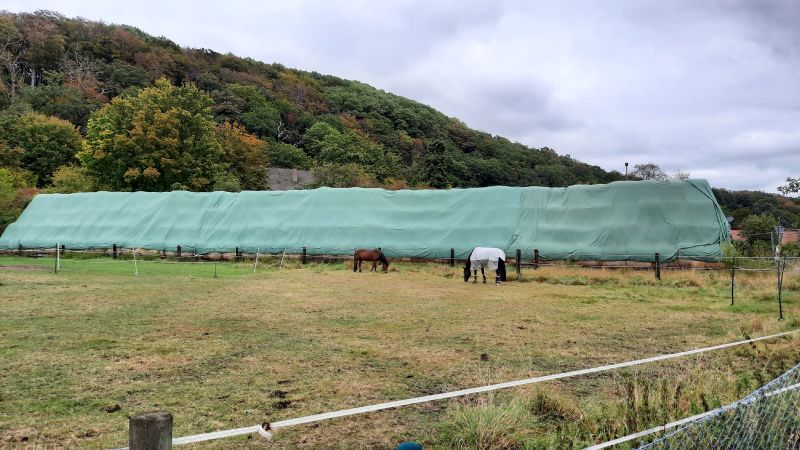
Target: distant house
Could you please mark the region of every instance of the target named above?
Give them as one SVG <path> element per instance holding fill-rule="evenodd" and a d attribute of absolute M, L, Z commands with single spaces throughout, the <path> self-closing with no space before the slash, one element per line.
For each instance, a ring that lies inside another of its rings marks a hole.
<path fill-rule="evenodd" d="M 267 182 L 268 186 L 271 190 L 290 190 L 303 188 L 314 183 L 315 179 L 310 171 L 294 169 L 280 168 L 268 168 L 268 178 Z"/>

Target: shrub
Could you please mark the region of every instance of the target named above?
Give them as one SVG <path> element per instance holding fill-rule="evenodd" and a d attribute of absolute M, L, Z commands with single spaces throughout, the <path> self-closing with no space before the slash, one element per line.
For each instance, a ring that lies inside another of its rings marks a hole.
<path fill-rule="evenodd" d="M 789 242 L 781 245 L 781 255 L 788 257 L 800 257 L 800 242 Z"/>

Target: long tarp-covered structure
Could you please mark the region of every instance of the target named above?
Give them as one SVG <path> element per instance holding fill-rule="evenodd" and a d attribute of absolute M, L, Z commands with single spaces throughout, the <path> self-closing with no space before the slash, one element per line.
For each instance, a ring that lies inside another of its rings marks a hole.
<path fill-rule="evenodd" d="M 651 261 L 657 251 L 665 262 L 673 259 L 716 260 L 721 254 L 721 244 L 729 240 L 729 226 L 707 182 L 703 180 L 681 181 L 624 181 L 601 185 L 581 185 L 562 188 L 528 187 L 495 187 L 441 190 L 390 190 L 357 188 L 321 188 L 312 190 L 191 193 L 183 191 L 165 192 L 103 192 L 68 194 L 41 194 L 35 197 L 16 222 L 10 225 L 0 238 L 0 249 L 53 248 L 59 243 L 70 249 L 108 248 L 115 244 L 121 247 L 172 251 L 178 246 L 198 254 L 225 252 L 300 253 L 304 246 L 309 254 L 351 254 L 354 249 L 380 247 L 389 257 L 448 258 L 452 247 L 457 258 L 465 258 L 475 246 L 502 248 L 511 256 L 519 248 L 527 258 L 537 248 L 544 259 L 617 260 Z"/>

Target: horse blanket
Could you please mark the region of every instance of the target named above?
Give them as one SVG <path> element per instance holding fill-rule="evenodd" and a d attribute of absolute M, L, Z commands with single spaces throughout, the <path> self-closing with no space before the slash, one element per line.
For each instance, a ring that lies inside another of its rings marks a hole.
<path fill-rule="evenodd" d="M 479 268 L 487 268 L 490 270 L 498 270 L 498 260 L 506 261 L 506 256 L 503 250 L 498 248 L 476 247 L 470 256 L 470 264 L 472 269 L 475 270 Z"/>

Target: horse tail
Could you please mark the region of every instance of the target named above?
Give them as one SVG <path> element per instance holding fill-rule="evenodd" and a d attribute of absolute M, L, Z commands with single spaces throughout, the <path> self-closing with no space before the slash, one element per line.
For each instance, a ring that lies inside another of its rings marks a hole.
<path fill-rule="evenodd" d="M 358 252 L 357 248 L 354 252 L 353 265 L 353 271 L 356 272 L 357 270 L 358 264 Z"/>

